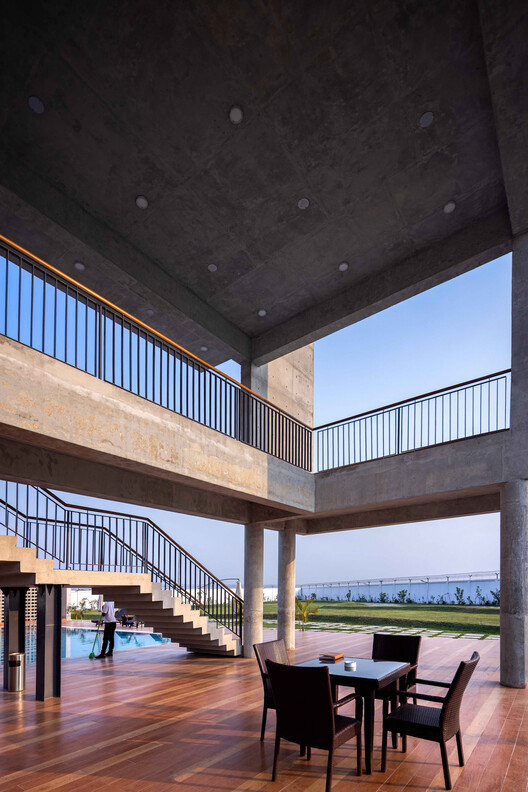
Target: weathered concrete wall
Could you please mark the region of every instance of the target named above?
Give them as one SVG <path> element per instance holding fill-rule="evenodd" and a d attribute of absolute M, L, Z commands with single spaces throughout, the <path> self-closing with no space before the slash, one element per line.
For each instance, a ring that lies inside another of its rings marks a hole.
<path fill-rule="evenodd" d="M 101 462 L 27 444 L 5 437 L 0 437 L 0 478 L 41 486 L 68 492 L 144 506 L 243 524 L 263 520 L 285 519 L 289 512 L 246 500 L 236 496 L 190 486 L 168 478 Z"/>
<path fill-rule="evenodd" d="M 462 440 L 322 473 L 316 474 L 315 512 L 320 513 L 361 510 L 365 508 L 401 506 L 408 502 L 425 502 L 442 499 L 457 494 L 467 496 L 476 495 L 498 489 L 499 484 L 505 481 L 504 460 L 510 432 L 504 431 Z"/>
<path fill-rule="evenodd" d="M 250 363 L 242 365 L 242 383 L 258 394 L 308 426 L 313 426 L 313 374 L 314 354 L 313 343 L 261 366 L 256 366 Z"/>
<path fill-rule="evenodd" d="M 294 518 L 288 521 L 288 525 L 298 533 L 309 534 L 343 531 L 427 521 L 477 515 L 500 511 L 500 486 L 496 485 L 491 492 L 485 491 L 466 497 L 455 497 L 452 493 L 441 497 L 437 494 L 429 497 L 428 501 L 407 501 L 401 505 L 391 505 L 384 508 L 366 508 L 347 512 L 311 517 Z"/>
<path fill-rule="evenodd" d="M 235 440 L 124 391 L 2 336 L 0 340 L 0 434 L 31 445 L 64 452 L 69 455 L 172 480 L 205 490 L 211 490 L 292 510 L 311 511 L 313 507 L 313 477 L 308 473 Z"/>

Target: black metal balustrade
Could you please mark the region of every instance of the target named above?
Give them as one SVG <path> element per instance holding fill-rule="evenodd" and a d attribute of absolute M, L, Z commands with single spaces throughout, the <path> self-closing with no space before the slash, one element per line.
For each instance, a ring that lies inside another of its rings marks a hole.
<path fill-rule="evenodd" d="M 314 470 L 317 472 L 354 464 L 482 434 L 509 428 L 510 392 L 510 370 L 505 370 L 492 375 L 440 390 L 382 408 L 321 426 L 314 430 Z"/>
<path fill-rule="evenodd" d="M 312 429 L 275 407 L 246 388 L 52 267 L 30 255 L 0 235 L 0 334 L 8 337 L 179 414 L 306 470 L 312 470 L 312 442 L 314 472 L 323 471 L 485 433 L 509 428 L 510 371 L 505 371 Z"/>
<path fill-rule="evenodd" d="M 238 637 L 242 635 L 242 600 L 149 519 L 119 513 L 68 505 L 44 488 L 0 480 L 0 534 L 17 536 L 18 545 L 34 548 L 38 558 L 52 559 L 57 569 L 148 573 L 151 578 L 192 606 L 198 608 L 211 619 L 226 627 Z"/>
<path fill-rule="evenodd" d="M 52 267 L 18 248 L 0 235 L 0 334 L 10 338 L 161 406 L 299 467 L 311 470 L 312 430 L 222 373 Z"/>

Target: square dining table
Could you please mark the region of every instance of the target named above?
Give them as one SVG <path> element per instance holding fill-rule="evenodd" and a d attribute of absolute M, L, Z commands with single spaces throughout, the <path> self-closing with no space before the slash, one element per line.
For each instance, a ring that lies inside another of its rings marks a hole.
<path fill-rule="evenodd" d="M 401 677 L 410 672 L 410 663 L 347 657 L 345 660 L 351 660 L 357 664 L 354 671 L 345 670 L 344 661 L 333 662 L 323 661 L 318 658 L 297 664 L 306 667 L 328 666 L 333 690 L 340 686 L 354 687 L 364 700 L 365 769 L 367 774 L 371 774 L 371 760 L 373 744 L 373 736 L 375 697 L 377 691 L 392 685 Z"/>

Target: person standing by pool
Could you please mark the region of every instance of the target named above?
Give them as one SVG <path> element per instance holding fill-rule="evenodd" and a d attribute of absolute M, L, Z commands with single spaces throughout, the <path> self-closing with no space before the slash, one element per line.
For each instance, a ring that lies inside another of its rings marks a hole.
<path fill-rule="evenodd" d="M 116 619 L 114 603 L 113 601 L 103 602 L 101 619 L 104 625 L 103 641 L 101 652 L 95 659 L 100 659 L 113 656 L 114 642 L 114 636 L 116 628 Z"/>

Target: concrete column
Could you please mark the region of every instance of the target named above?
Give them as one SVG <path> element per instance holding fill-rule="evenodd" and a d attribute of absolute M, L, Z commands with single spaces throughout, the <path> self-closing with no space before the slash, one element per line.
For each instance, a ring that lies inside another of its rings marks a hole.
<path fill-rule="evenodd" d="M 62 586 L 46 584 L 38 586 L 37 601 L 37 648 L 36 671 L 36 699 L 42 701 L 50 697 L 60 697 L 61 689 L 61 624 L 62 602 Z"/>
<path fill-rule="evenodd" d="M 279 532 L 278 577 L 278 630 L 277 634 L 279 639 L 284 639 L 287 649 L 295 649 L 295 549 L 296 535 L 294 529 L 286 528 Z"/>
<path fill-rule="evenodd" d="M 525 479 L 504 483 L 501 492 L 501 516 L 500 561 L 501 584 L 500 625 L 500 680 L 502 685 L 517 688 L 525 688 L 528 680 L 528 654 L 527 650 L 528 632 L 527 592 L 528 572 L 528 483 Z"/>
<path fill-rule="evenodd" d="M 313 426 L 313 344 L 312 344 L 261 366 L 256 366 L 249 362 L 242 365 L 241 374 L 241 380 L 244 385 L 290 415 L 309 426 Z"/>
<path fill-rule="evenodd" d="M 313 426 L 313 345 L 309 345 L 259 367 L 247 362 L 242 366 L 241 380 L 244 385 L 273 404 L 309 426 Z M 244 656 L 253 657 L 253 644 L 262 641 L 263 595 L 263 529 L 248 524 L 245 535 L 244 585 Z M 241 394 L 239 406 L 239 438 L 250 443 L 257 435 L 266 437 L 269 450 L 273 452 L 275 439 L 272 435 L 272 427 L 255 406 L 249 411 L 249 401 Z M 279 609 L 281 605 L 281 596 L 285 595 L 284 614 L 292 610 L 291 599 L 294 594 L 294 581 L 295 537 L 283 540 L 291 543 L 291 549 L 283 548 L 285 560 L 291 556 L 290 562 L 284 561 L 285 569 L 291 567 L 292 589 L 289 583 L 283 586 L 279 581 Z M 294 634 L 287 638 L 294 626 L 294 609 L 291 627 L 284 627 L 287 646 L 294 646 Z M 284 580 L 290 581 L 290 572 L 285 572 Z M 283 623 L 279 610 L 279 625 Z M 291 623 L 284 620 L 284 625 Z M 289 615 L 283 618 L 289 620 Z M 280 548 L 283 541 L 281 537 Z"/>
<path fill-rule="evenodd" d="M 244 605 L 243 628 L 243 652 L 245 657 L 254 657 L 253 644 L 262 642 L 263 636 L 263 564 L 264 530 L 261 526 L 246 525 L 245 532 L 244 579 Z"/>
<path fill-rule="evenodd" d="M 511 442 L 513 447 L 509 453 L 514 455 L 513 464 L 518 458 L 524 469 L 528 444 L 528 233 L 515 238 L 513 245 L 512 262 L 512 358 L 511 365 L 512 371 L 511 394 Z M 525 474 L 515 478 L 526 478 Z"/>

